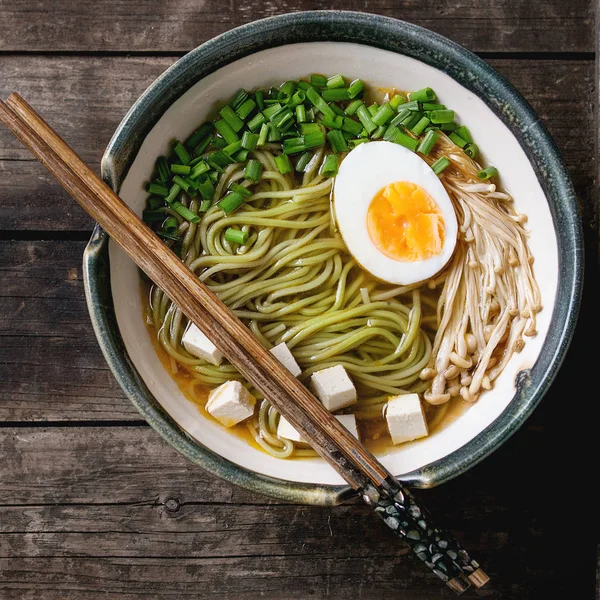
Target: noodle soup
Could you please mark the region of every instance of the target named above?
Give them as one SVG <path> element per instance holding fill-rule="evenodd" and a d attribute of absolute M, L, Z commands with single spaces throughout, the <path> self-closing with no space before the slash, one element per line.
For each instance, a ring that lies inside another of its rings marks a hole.
<path fill-rule="evenodd" d="M 525 335 L 535 334 L 535 315 L 541 308 L 539 292 L 533 276 L 523 216 L 513 210 L 510 196 L 496 188 L 494 167 L 482 168 L 476 161 L 479 152 L 467 129 L 456 123 L 456 114 L 439 102 L 430 88 L 407 94 L 370 90 L 359 80 L 314 75 L 306 81 L 288 82 L 270 90 L 240 91 L 210 123 L 204 123 L 184 142 L 174 141 L 172 155 L 158 158 L 144 217 L 171 248 L 253 332 L 266 348 L 285 346 L 308 386 L 318 375 L 342 368 L 352 399 L 332 412 L 355 415 L 360 439 L 375 452 L 423 436 L 452 419 L 490 387 L 514 352 L 523 347 Z M 159 355 L 185 395 L 211 419 L 210 401 L 228 382 L 242 381 L 243 391 L 222 401 L 248 410 L 243 419 L 225 424 L 235 433 L 280 459 L 313 454 L 303 441 L 282 435 L 280 415 L 198 332 L 196 346 L 185 344 L 191 325 L 156 285 L 148 292 L 147 321 Z M 410 415 L 403 401 L 415 393 L 419 397 Z M 407 426 L 416 418 L 422 421 L 420 432 L 409 432 Z M 368 227 L 360 204 L 373 223 Z"/>

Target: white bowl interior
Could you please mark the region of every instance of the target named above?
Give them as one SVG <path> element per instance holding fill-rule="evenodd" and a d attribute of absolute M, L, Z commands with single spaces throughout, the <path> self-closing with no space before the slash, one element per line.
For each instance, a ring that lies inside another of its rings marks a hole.
<path fill-rule="evenodd" d="M 516 139 L 483 101 L 441 71 L 402 55 L 362 45 L 322 42 L 288 45 L 263 51 L 228 65 L 197 83 L 171 106 L 147 136 L 122 185 L 121 196 L 140 216 L 147 197 L 142 185 L 150 178 L 156 156 L 167 152 L 169 143 L 174 137 L 185 138 L 195 126 L 210 116 L 216 102 L 227 99 L 241 87 L 252 89 L 302 77 L 314 72 L 331 74 L 340 73 L 382 86 L 410 90 L 429 86 L 435 89 L 441 101 L 456 110 L 462 123 L 468 126 L 489 163 L 498 166 L 504 186 L 513 193 L 517 210 L 529 216 L 530 246 L 535 259 L 535 274 L 540 285 L 544 307 L 538 318 L 538 336 L 528 340 L 523 351 L 514 356 L 492 390 L 482 395 L 479 401 L 457 419 L 441 430 L 422 440 L 394 448 L 382 457 L 382 462 L 393 473 L 401 475 L 422 467 L 453 452 L 475 437 L 497 418 L 508 405 L 514 393 L 517 372 L 534 364 L 547 334 L 553 309 L 558 278 L 557 243 L 548 203 L 527 157 Z M 133 262 L 111 240 L 109 248 L 112 292 L 119 328 L 131 360 L 158 401 L 181 427 L 203 444 L 234 463 L 269 476 L 300 482 L 331 484 L 342 484 L 340 476 L 321 459 L 280 460 L 254 449 L 215 422 L 204 417 L 192 403 L 185 398 L 156 355 L 144 323 L 138 271 Z"/>

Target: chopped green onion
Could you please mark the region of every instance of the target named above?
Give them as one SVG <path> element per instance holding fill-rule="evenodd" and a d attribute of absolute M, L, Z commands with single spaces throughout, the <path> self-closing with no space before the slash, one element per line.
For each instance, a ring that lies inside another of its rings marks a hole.
<path fill-rule="evenodd" d="M 338 156 L 335 154 L 328 154 L 325 158 L 320 169 L 319 174 L 325 177 L 330 177 L 336 175 L 338 172 Z"/>
<path fill-rule="evenodd" d="M 243 245 L 247 242 L 249 234 L 240 230 L 230 227 L 228 227 L 225 232 L 225 239 L 230 243 L 234 243 L 238 244 Z"/>
<path fill-rule="evenodd" d="M 351 116 L 355 114 L 358 109 L 363 103 L 361 100 L 357 99 L 352 102 L 347 106 L 345 110 L 345 114 Z"/>
<path fill-rule="evenodd" d="M 455 122 L 451 122 L 447 123 L 442 123 L 439 127 L 444 131 L 450 132 L 456 130 L 458 126 Z"/>
<path fill-rule="evenodd" d="M 411 111 L 420 111 L 421 109 L 418 102 L 414 100 L 405 103 L 402 108 L 405 108 Z"/>
<path fill-rule="evenodd" d="M 247 123 L 248 128 L 253 132 L 260 128 L 266 121 L 266 118 L 263 113 L 259 112 Z"/>
<path fill-rule="evenodd" d="M 427 87 L 420 90 L 413 92 L 409 93 L 409 101 L 426 102 L 430 102 L 436 99 L 436 94 L 431 88 Z"/>
<path fill-rule="evenodd" d="M 489 166 L 484 169 L 478 172 L 478 178 L 483 180 L 487 180 L 498 175 L 498 170 L 493 166 Z"/>
<path fill-rule="evenodd" d="M 329 107 L 325 101 L 314 88 L 311 88 L 306 91 L 307 98 L 315 107 L 319 111 L 325 116 L 330 118 L 334 118 L 335 114 L 333 110 Z"/>
<path fill-rule="evenodd" d="M 170 204 L 172 202 L 173 202 L 181 190 L 181 187 L 176 183 L 171 186 L 171 187 L 168 194 L 165 198 L 165 201 Z"/>
<path fill-rule="evenodd" d="M 228 145 L 228 142 L 223 138 L 219 136 L 217 136 L 213 138 L 212 142 L 212 146 L 219 149 L 222 149 Z"/>
<path fill-rule="evenodd" d="M 387 128 L 383 135 L 383 139 L 386 141 L 394 141 L 399 133 L 400 133 L 400 129 L 394 125 L 390 124 Z"/>
<path fill-rule="evenodd" d="M 344 152 L 348 150 L 347 142 L 340 130 L 332 130 L 327 133 L 327 138 L 333 152 Z"/>
<path fill-rule="evenodd" d="M 341 128 L 342 130 L 351 134 L 354 136 L 358 136 L 362 132 L 363 128 L 362 124 L 352 119 L 345 117 Z"/>
<path fill-rule="evenodd" d="M 173 176 L 173 183 L 176 184 L 187 193 L 188 193 L 191 186 L 182 178 L 178 175 Z"/>
<path fill-rule="evenodd" d="M 207 122 L 199 126 L 185 141 L 185 146 L 189 148 L 194 148 L 202 141 L 209 136 L 213 129 L 213 123 Z"/>
<path fill-rule="evenodd" d="M 299 128 L 300 134 L 304 135 L 321 131 L 321 129 L 318 123 L 302 123 L 304 124 L 300 124 Z"/>
<path fill-rule="evenodd" d="M 415 152 L 419 144 L 419 140 L 411 137 L 401 132 L 399 132 L 394 140 L 394 142 L 403 146 Z"/>
<path fill-rule="evenodd" d="M 381 138 L 384 134 L 386 130 L 386 126 L 385 125 L 381 125 L 375 130 L 371 136 L 372 139 L 377 139 Z"/>
<path fill-rule="evenodd" d="M 191 171 L 190 176 L 192 179 L 196 179 L 196 178 L 210 170 L 208 163 L 204 161 L 200 161 L 195 165 Z"/>
<path fill-rule="evenodd" d="M 311 107 L 306 109 L 306 113 L 307 121 L 312 122 L 315 120 L 315 114 L 314 107 Z"/>
<path fill-rule="evenodd" d="M 245 120 L 253 111 L 256 107 L 256 103 L 253 99 L 249 98 L 245 101 L 237 108 L 236 113 L 240 118 L 240 119 Z"/>
<path fill-rule="evenodd" d="M 150 182 L 146 188 L 148 193 L 154 194 L 159 196 L 166 197 L 169 193 L 169 189 L 163 185 L 159 184 L 160 183 Z"/>
<path fill-rule="evenodd" d="M 372 121 L 371 116 L 367 108 L 362 103 L 356 113 L 361 123 L 366 130 L 369 135 L 377 128 L 377 125 Z"/>
<path fill-rule="evenodd" d="M 396 94 L 390 99 L 389 103 L 391 107 L 395 110 L 398 110 L 399 106 L 406 103 L 406 99 L 403 95 L 399 94 Z"/>
<path fill-rule="evenodd" d="M 368 107 L 368 111 L 372 117 L 376 115 L 379 109 L 379 104 L 375 102 Z"/>
<path fill-rule="evenodd" d="M 153 195 L 148 198 L 148 204 L 149 208 L 153 210 L 158 208 L 164 206 L 164 197 L 156 196 L 157 195 Z"/>
<path fill-rule="evenodd" d="M 343 124 L 344 117 L 336 115 L 334 119 L 329 119 L 326 117 L 321 118 L 321 124 L 328 128 L 333 129 L 341 129 Z"/>
<path fill-rule="evenodd" d="M 422 107 L 424 111 L 445 110 L 446 106 L 442 104 L 428 103 L 424 103 L 423 102 Z"/>
<path fill-rule="evenodd" d="M 429 154 L 433 148 L 439 136 L 439 133 L 433 130 L 428 131 L 419 145 L 417 151 L 425 156 Z"/>
<path fill-rule="evenodd" d="M 142 214 L 144 222 L 148 223 L 148 224 L 163 220 L 165 217 L 165 210 L 156 210 L 144 209 Z"/>
<path fill-rule="evenodd" d="M 296 164 L 296 172 L 304 172 L 309 165 L 314 155 L 312 152 L 306 152 L 301 155 Z"/>
<path fill-rule="evenodd" d="M 160 182 L 166 182 L 170 177 L 168 161 L 164 156 L 160 156 L 156 162 L 156 169 L 158 177 Z"/>
<path fill-rule="evenodd" d="M 162 231 L 167 234 L 172 234 L 176 233 L 179 225 L 177 220 L 174 216 L 169 216 L 164 222 L 162 226 Z"/>
<path fill-rule="evenodd" d="M 262 170 L 263 166 L 261 162 L 255 159 L 251 159 L 246 166 L 244 174 L 247 179 L 257 182 L 261 179 Z"/>
<path fill-rule="evenodd" d="M 430 119 L 432 123 L 436 124 L 447 123 L 454 121 L 455 114 L 453 110 L 443 109 L 441 110 L 437 110 L 431 111 L 430 115 Z"/>
<path fill-rule="evenodd" d="M 237 132 L 243 127 L 244 123 L 238 116 L 230 106 L 225 106 L 218 112 L 221 116 L 234 131 Z"/>
<path fill-rule="evenodd" d="M 333 89 L 327 89 L 322 92 L 322 97 L 325 101 L 332 102 L 344 101 L 349 99 L 348 92 L 347 88 L 337 88 Z"/>
<path fill-rule="evenodd" d="M 279 141 L 281 138 L 281 133 L 277 127 L 272 123 L 270 124 L 269 125 L 269 129 L 267 139 L 268 142 L 272 142 Z"/>
<path fill-rule="evenodd" d="M 479 152 L 478 146 L 473 143 L 469 143 L 464 149 L 465 152 L 470 158 L 475 159 L 477 156 Z"/>
<path fill-rule="evenodd" d="M 207 175 L 213 184 L 218 182 L 219 176 L 220 176 L 218 171 L 216 170 L 212 170 L 208 172 Z"/>
<path fill-rule="evenodd" d="M 180 160 L 181 164 L 187 165 L 191 160 L 191 156 L 188 151 L 185 147 L 180 141 L 176 141 L 175 145 L 173 146 L 173 150 Z"/>
<path fill-rule="evenodd" d="M 208 161 L 209 165 L 210 165 L 218 171 L 222 171 L 225 167 L 235 162 L 229 155 L 222 150 L 218 150 L 218 151 L 209 156 Z"/>
<path fill-rule="evenodd" d="M 229 215 L 240 207 L 245 201 L 244 197 L 241 193 L 233 191 L 228 194 L 223 198 L 219 201 L 217 205 L 225 214 Z"/>
<path fill-rule="evenodd" d="M 361 144 L 370 141 L 366 138 L 358 138 L 360 139 L 356 139 L 348 140 L 348 144 L 349 148 L 353 149 L 359 145 Z"/>
<path fill-rule="evenodd" d="M 282 108 L 281 104 L 279 102 L 275 102 L 263 110 L 263 114 L 266 118 L 270 120 L 272 116 L 281 110 Z"/>
<path fill-rule="evenodd" d="M 437 174 L 441 173 L 442 171 L 450 165 L 450 161 L 446 156 L 442 156 L 431 165 L 432 170 Z"/>
<path fill-rule="evenodd" d="M 317 87 L 326 87 L 327 85 L 327 81 L 328 81 L 326 76 L 318 74 L 312 74 L 310 77 L 310 84 Z"/>
<path fill-rule="evenodd" d="M 237 140 L 237 141 L 230 144 L 224 148 L 222 150 L 230 156 L 232 156 L 236 153 L 242 148 L 242 144 L 241 140 Z"/>
<path fill-rule="evenodd" d="M 294 108 L 300 105 L 304 102 L 306 98 L 306 93 L 302 90 L 298 90 L 292 96 L 287 103 L 287 107 Z"/>
<path fill-rule="evenodd" d="M 384 125 L 394 117 L 394 112 L 389 104 L 385 104 L 380 107 L 376 113 L 372 118 L 373 123 L 374 123 L 378 126 Z"/>
<path fill-rule="evenodd" d="M 303 91 L 304 91 L 308 90 L 311 86 L 311 84 L 305 81 L 301 80 L 298 83 L 298 87 Z"/>
<path fill-rule="evenodd" d="M 179 237 L 172 235 L 169 234 L 163 231 L 158 231 L 157 234 L 158 235 L 162 238 L 168 240 L 179 242 L 181 241 Z"/>
<path fill-rule="evenodd" d="M 201 195 L 204 200 L 212 200 L 215 190 L 214 184 L 208 176 L 206 177 L 202 177 L 198 180 L 197 184 L 197 188 Z"/>
<path fill-rule="evenodd" d="M 264 95 L 262 90 L 257 90 L 254 94 L 255 100 L 259 111 L 262 111 L 264 107 Z"/>
<path fill-rule="evenodd" d="M 246 187 L 242 185 L 235 183 L 234 183 L 230 185 L 229 191 L 234 191 L 239 193 L 246 199 L 250 198 L 252 195 L 252 191 Z"/>
<path fill-rule="evenodd" d="M 195 156 L 197 157 L 203 154 L 206 150 L 212 141 L 212 136 L 208 136 L 203 140 L 195 147 L 193 151 Z M 192 161 L 190 164 L 194 163 Z"/>
<path fill-rule="evenodd" d="M 259 134 L 248 132 L 250 131 L 245 131 L 242 137 L 241 144 L 242 147 L 248 150 L 255 150 L 258 144 L 259 138 Z"/>
<path fill-rule="evenodd" d="M 306 113 L 306 109 L 304 105 L 300 104 L 296 106 L 296 122 L 298 123 L 302 123 L 306 122 L 307 118 Z"/>
<path fill-rule="evenodd" d="M 304 134 L 304 144 L 306 149 L 317 147 L 323 145 L 325 142 L 325 135 L 322 130 L 318 130 L 320 131 Z M 337 131 L 336 129 L 331 131 Z"/>
<path fill-rule="evenodd" d="M 345 83 L 344 79 L 342 75 L 338 74 L 327 79 L 326 84 L 327 88 L 331 90 L 332 89 L 341 88 L 345 87 Z"/>
<path fill-rule="evenodd" d="M 210 209 L 211 205 L 211 200 L 202 200 L 198 209 L 199 214 L 200 213 L 205 213 Z"/>
<path fill-rule="evenodd" d="M 237 152 L 237 153 L 233 155 L 235 162 L 245 162 L 247 159 L 249 152 L 250 151 L 246 149 L 242 149 Z"/>
<path fill-rule="evenodd" d="M 283 154 L 275 157 L 275 163 L 280 173 L 285 175 L 293 170 L 291 162 L 288 155 Z"/>
<path fill-rule="evenodd" d="M 191 172 L 191 167 L 187 165 L 173 164 L 172 163 L 170 169 L 172 173 L 180 175 L 187 175 Z"/>
<path fill-rule="evenodd" d="M 225 141 L 229 144 L 233 143 L 239 140 L 239 136 L 229 124 L 225 120 L 221 119 L 214 122 L 215 127 Z"/>
<path fill-rule="evenodd" d="M 455 144 L 461 148 L 463 148 L 467 145 L 467 141 L 457 134 L 453 132 L 454 133 L 450 133 L 449 137 Z"/>
<path fill-rule="evenodd" d="M 296 83 L 290 80 L 285 82 L 280 86 L 279 90 L 278 99 L 287 101 L 293 95 L 296 90 Z"/>
<path fill-rule="evenodd" d="M 400 124 L 410 115 L 411 115 L 411 111 L 408 109 L 404 107 L 402 107 L 398 112 L 396 116 L 394 117 L 390 123 L 392 125 L 396 126 Z"/>
<path fill-rule="evenodd" d="M 230 103 L 233 108 L 236 109 L 245 102 L 248 97 L 247 93 L 244 89 L 240 89 L 236 94 L 233 99 Z"/>
<path fill-rule="evenodd" d="M 271 123 L 281 131 L 285 131 L 287 129 L 292 125 L 294 121 L 294 117 L 292 111 L 287 107 L 283 107 L 278 111 L 270 116 Z"/>
<path fill-rule="evenodd" d="M 421 113 L 415 112 L 410 112 L 408 116 L 403 120 L 402 125 L 407 129 L 411 129 L 418 123 L 421 118 Z"/>
<path fill-rule="evenodd" d="M 266 143 L 268 134 L 269 132 L 269 124 L 265 123 L 263 123 L 260 130 L 259 134 L 259 138 L 257 144 L 257 146 L 262 146 Z"/>
<path fill-rule="evenodd" d="M 300 137 L 284 139 L 283 146 L 283 154 L 292 154 L 305 151 L 306 149 L 304 140 L 304 136 Z"/>
<path fill-rule="evenodd" d="M 200 217 L 180 203 L 175 201 L 172 205 L 173 210 L 174 210 L 183 217 L 183 218 L 192 223 L 197 223 L 200 221 Z"/>
<path fill-rule="evenodd" d="M 352 81 L 348 88 L 348 98 L 353 99 L 357 96 L 363 91 L 364 87 L 364 83 L 361 79 L 357 79 Z"/>
<path fill-rule="evenodd" d="M 468 128 L 464 125 L 457 128 L 456 133 L 466 141 L 470 144 L 474 143 L 473 142 L 473 139 Z"/>
<path fill-rule="evenodd" d="M 423 116 L 411 129 L 412 132 L 417 135 L 420 135 L 430 123 L 429 119 L 427 117 Z"/>

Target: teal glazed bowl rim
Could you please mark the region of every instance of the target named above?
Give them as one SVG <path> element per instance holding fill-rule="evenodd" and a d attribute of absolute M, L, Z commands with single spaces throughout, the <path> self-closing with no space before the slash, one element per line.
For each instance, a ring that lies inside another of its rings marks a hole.
<path fill-rule="evenodd" d="M 516 393 L 505 411 L 480 434 L 465 445 L 441 459 L 401 477 L 406 484 L 418 487 L 431 487 L 452 479 L 475 465 L 506 441 L 533 411 L 551 384 L 564 357 L 573 334 L 581 297 L 583 277 L 583 238 L 575 193 L 557 148 L 532 108 L 502 76 L 475 55 L 448 39 L 410 23 L 376 15 L 342 11 L 313 11 L 271 17 L 233 29 L 205 43 L 184 56 L 160 76 L 142 95 L 125 116 L 108 145 L 102 161 L 102 173 L 105 180 L 114 190 L 118 190 L 146 135 L 170 105 L 199 80 L 227 64 L 261 50 L 286 44 L 321 41 L 350 42 L 384 49 L 415 58 L 444 72 L 481 98 L 512 132 L 528 156 L 549 203 L 558 243 L 559 280 L 551 327 L 536 363 L 518 375 Z M 349 487 L 298 483 L 265 476 L 236 465 L 189 437 L 158 404 L 131 362 L 118 329 L 111 294 L 107 235 L 97 226 L 83 256 L 86 297 L 96 335 L 110 368 L 126 394 L 149 424 L 172 446 L 193 462 L 221 478 L 259 493 L 296 503 L 319 504 L 337 504 L 354 494 Z"/>

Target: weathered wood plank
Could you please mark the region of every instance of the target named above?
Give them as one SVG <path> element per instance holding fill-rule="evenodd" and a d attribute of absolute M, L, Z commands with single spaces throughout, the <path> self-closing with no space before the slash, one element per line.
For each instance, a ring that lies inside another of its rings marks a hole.
<path fill-rule="evenodd" d="M 0 2 L 0 51 L 155 51 L 182 52 L 187 51 L 216 35 L 237 26 L 260 18 L 297 11 L 319 9 L 342 9 L 376 13 L 409 21 L 445 35 L 475 51 L 511 52 L 574 51 L 593 51 L 593 3 L 588 0 L 574 0 L 567 2 L 476 0 L 442 3 L 431 0 L 404 0 L 398 3 L 391 0 L 352 0 L 316 2 L 309 0 L 288 0 L 258 3 L 247 0 L 223 3 L 216 0 L 206 0 L 202 3 L 186 0 L 173 4 L 154 0 L 143 2 L 124 0 L 96 2 L 92 12 L 85 3 L 69 0 L 59 3 L 45 2 L 29 3 L 24 0 Z"/>
<path fill-rule="evenodd" d="M 107 367 L 94 336 L 83 294 L 81 258 L 85 244 L 81 242 L 2 242 L 0 246 L 0 382 L 0 418 L 4 420 L 138 419 L 139 415 L 123 394 Z"/>
<path fill-rule="evenodd" d="M 392 592 L 407 598 L 445 597 L 438 582 L 405 555 L 405 549 L 361 503 L 329 508 L 280 505 L 211 477 L 183 459 L 148 428 L 85 428 L 0 428 L 0 444 L 5 458 L 0 477 L 0 597 L 5 598 L 86 598 L 105 593 L 115 598 L 170 596 L 212 598 L 217 589 L 224 598 L 254 598 L 260 595 L 276 598 L 378 598 Z M 539 598 L 558 590 L 574 598 L 593 581 L 594 564 L 580 558 L 596 546 L 589 530 L 557 527 L 557 487 L 548 485 L 564 452 L 564 446 L 552 443 L 555 431 L 531 427 L 520 431 L 483 464 L 439 489 L 418 492 L 426 504 L 484 563 L 494 582 L 482 595 L 491 598 Z M 577 505 L 582 515 L 591 509 L 591 497 Z M 566 430 L 563 444 L 575 443 L 577 435 Z M 575 544 L 579 552 L 556 552 L 570 543 Z M 580 477 L 584 467 L 573 466 L 571 476 Z M 550 406 L 554 418 L 564 414 Z M 469 592 L 467 598 L 481 597 Z"/>
<path fill-rule="evenodd" d="M 104 57 L 4 56 L 0 62 L 0 98 L 17 89 L 83 156 L 97 168 L 103 151 L 119 121 L 137 97 L 174 59 L 162 57 Z M 494 60 L 490 63 L 503 73 L 523 94 L 539 113 L 562 151 L 577 186 L 582 189 L 588 186 L 593 173 L 593 129 L 589 125 L 593 120 L 593 113 L 594 65 L 592 61 Z M 30 156 L 5 128 L 0 128 L 0 228 L 7 230 L 86 230 L 91 228 L 90 219 Z"/>

